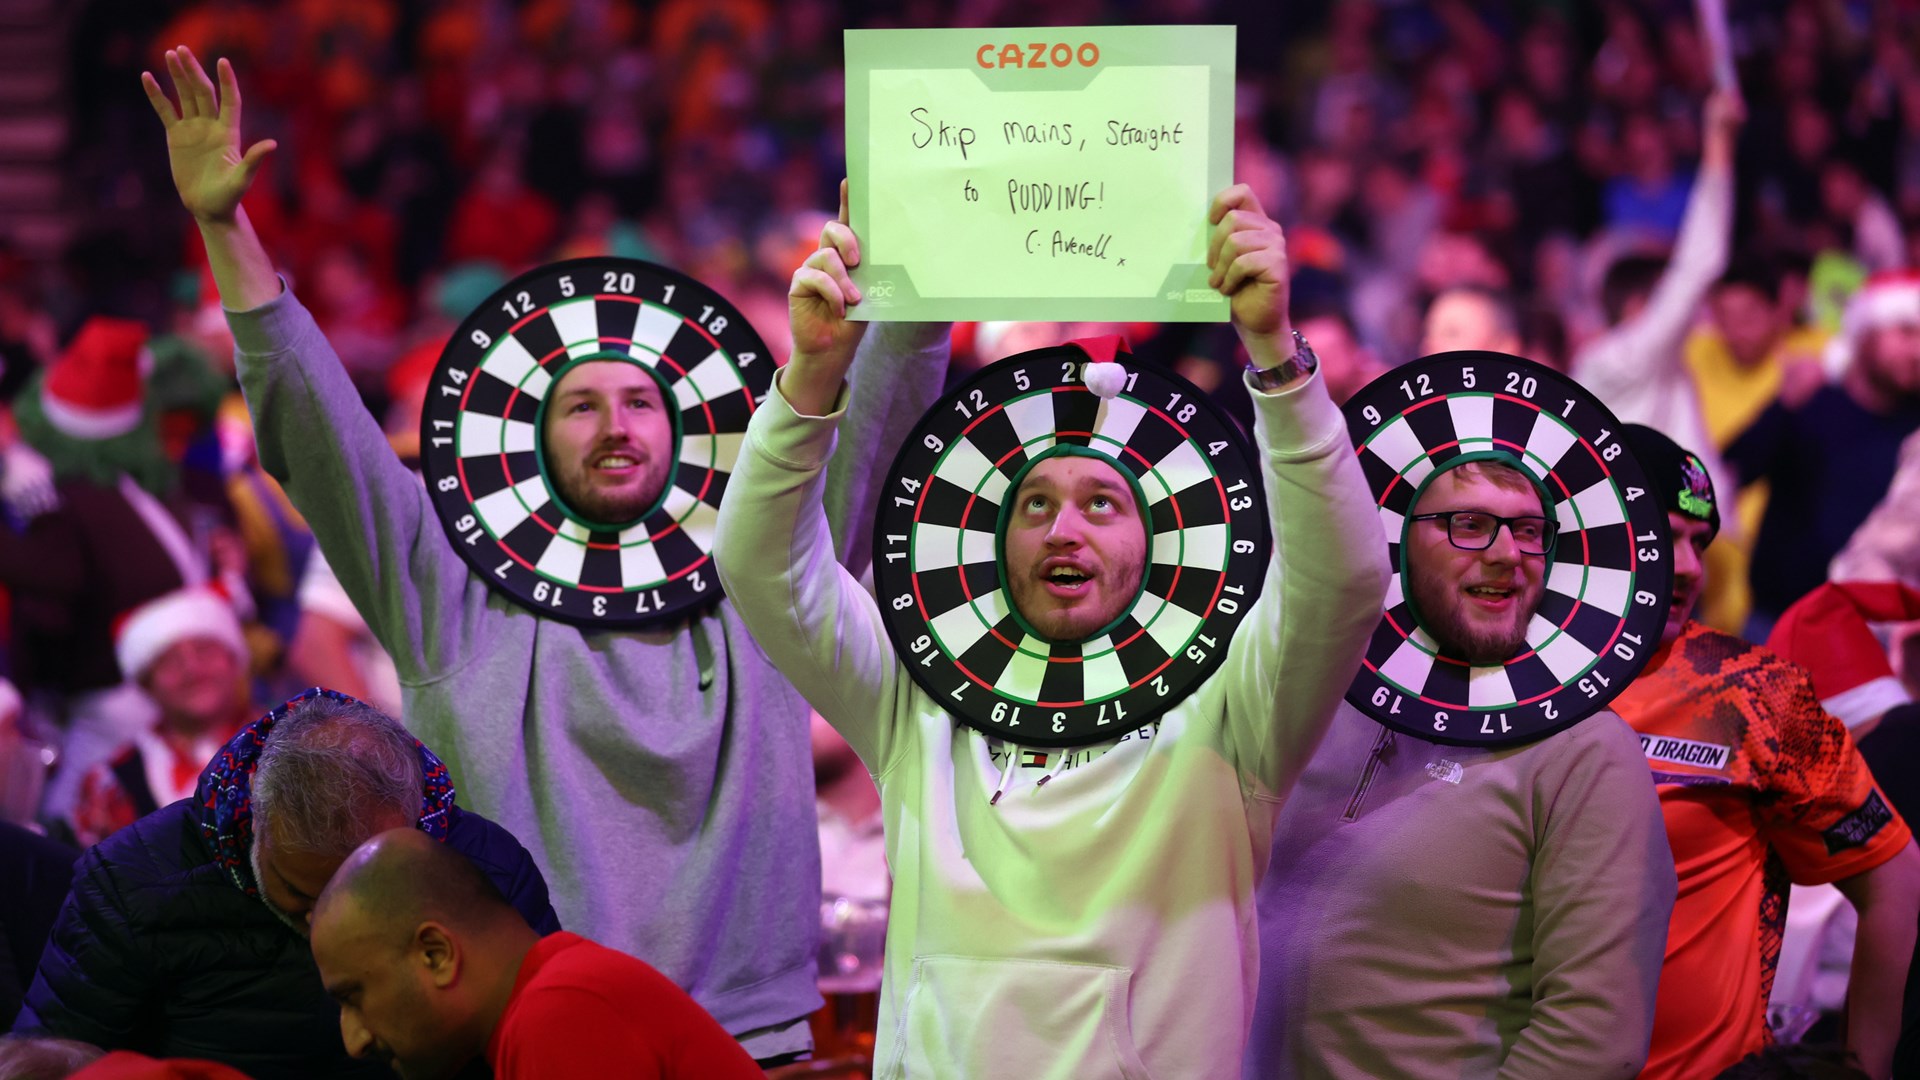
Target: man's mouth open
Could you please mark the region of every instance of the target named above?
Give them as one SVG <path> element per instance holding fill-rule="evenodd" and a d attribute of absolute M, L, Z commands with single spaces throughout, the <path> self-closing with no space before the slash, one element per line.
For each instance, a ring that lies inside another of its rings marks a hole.
<path fill-rule="evenodd" d="M 1043 567 L 1040 577 L 1048 594 L 1059 599 L 1076 599 L 1086 595 L 1095 577 L 1086 568 L 1066 563 L 1057 563 Z"/>

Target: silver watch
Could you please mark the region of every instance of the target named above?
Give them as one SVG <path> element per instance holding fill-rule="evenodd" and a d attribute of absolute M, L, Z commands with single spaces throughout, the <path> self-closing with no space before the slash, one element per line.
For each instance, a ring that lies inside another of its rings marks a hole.
<path fill-rule="evenodd" d="M 1318 368 L 1320 362 L 1318 357 L 1302 334 L 1296 329 L 1291 331 L 1296 351 L 1281 363 L 1271 368 L 1263 368 L 1249 361 L 1246 368 L 1255 387 L 1262 392 L 1272 392 L 1293 382 L 1311 373 Z"/>

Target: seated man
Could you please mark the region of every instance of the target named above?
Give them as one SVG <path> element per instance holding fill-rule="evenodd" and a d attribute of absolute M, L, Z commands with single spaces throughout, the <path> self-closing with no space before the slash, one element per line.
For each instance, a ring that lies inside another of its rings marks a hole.
<path fill-rule="evenodd" d="M 558 929 L 544 879 L 526 851 L 502 827 L 457 806 L 445 766 L 392 719 L 346 696 L 316 688 L 243 729 L 206 767 L 194 798 L 174 803 L 109 837 L 84 855 L 15 1029 L 163 1056 L 206 1058 L 233 1065 L 257 1079 L 350 1074 L 333 1007 L 322 990 L 306 939 L 308 913 L 336 869 L 355 847 L 377 833 L 410 824 L 470 859 L 509 897 L 529 925 L 544 934 Z"/>
<path fill-rule="evenodd" d="M 1628 424 L 1622 434 L 1666 508 L 1674 540 L 1674 592 L 1659 651 L 1613 705 L 1644 741 L 1681 885 L 1666 945 L 1653 1039 L 1645 1077 L 1661 1080 L 1710 1076 L 1771 1042 L 1765 1011 L 1779 959 L 1788 885 L 1834 883 L 1859 912 L 1848 997 L 1846 1043 L 1870 1076 L 1887 1077 L 1899 1031 L 1903 990 L 1920 920 L 1920 859 L 1907 824 L 1888 804 L 1842 722 L 1822 708 L 1808 673 L 1774 654 L 1690 618 L 1707 582 L 1702 555 L 1720 525 L 1714 487 L 1698 458 L 1655 430 Z"/>
<path fill-rule="evenodd" d="M 1612 713 L 1601 713 L 1535 743 L 1498 749 L 1435 744 L 1390 730 L 1344 703 L 1276 825 L 1270 869 L 1259 890 L 1262 963 L 1246 1077 L 1632 1077 L 1645 1059 L 1675 879 L 1655 796 L 1632 731 Z M 1475 455 L 1435 475 L 1414 504 L 1404 541 L 1408 587 L 1421 626 L 1447 656 L 1475 664 L 1500 664 L 1524 651 L 1557 532 L 1532 477 L 1508 459 Z"/>
<path fill-rule="evenodd" d="M 757 1080 L 762 1074 L 746 1051 L 681 989 L 639 960 L 563 931 L 541 938 L 473 864 L 415 830 L 399 829 L 376 836 L 350 855 L 320 897 L 313 918 L 312 951 L 327 990 L 339 1003 L 341 1031 L 350 1055 L 382 1059 L 408 1078 L 447 1077 L 482 1056 L 498 1078 L 613 1077 L 703 1080 Z"/>
<path fill-rule="evenodd" d="M 97 766 L 83 778 L 72 820 L 75 837 L 82 847 L 90 846 L 140 817 L 193 794 L 202 770 L 215 753 L 259 711 L 248 700 L 246 676 L 250 659 L 240 622 L 226 598 L 205 587 L 170 592 L 131 611 L 116 630 L 116 653 L 122 671 L 153 701 L 161 716 L 155 728 L 141 732 L 111 761 Z"/>
<path fill-rule="evenodd" d="M 1371 631 L 1387 582 L 1384 538 L 1342 420 L 1288 324 L 1284 238 L 1243 185 L 1214 200 L 1210 266 L 1254 363 L 1247 376 L 1275 546 L 1261 592 L 1214 674 L 1142 731 L 1075 751 L 1080 763 L 1045 786 L 1014 773 L 1023 751 L 956 722 L 910 676 L 888 640 L 877 604 L 833 558 L 821 483 L 842 413 L 844 375 L 865 325 L 845 317 L 860 297 L 845 269 L 859 261 L 857 240 L 844 225 L 829 225 L 823 247 L 796 273 L 790 295 L 795 351 L 751 425 L 718 527 L 716 558 L 729 595 L 769 657 L 852 745 L 879 783 L 894 884 L 875 1057 L 881 1075 L 1069 1077 L 1232 1076 L 1238 1069 L 1254 989 L 1253 890 L 1265 860 L 1275 811 L 1323 730 Z M 1009 503 L 1002 550 L 1017 606 L 1040 633 L 1080 638 L 1114 619 L 1117 596 L 1131 599 L 1146 554 L 1140 507 L 1130 485 L 1103 459 L 1057 454 L 1040 460 Z"/>

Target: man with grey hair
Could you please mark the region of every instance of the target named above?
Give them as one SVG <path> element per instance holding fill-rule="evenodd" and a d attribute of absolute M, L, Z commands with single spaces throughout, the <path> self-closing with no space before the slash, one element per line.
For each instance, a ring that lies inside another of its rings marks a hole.
<path fill-rule="evenodd" d="M 245 727 L 208 764 L 193 798 L 176 802 L 110 836 L 84 855 L 15 1029 L 161 1056 L 204 1058 L 230 1064 L 257 1078 L 375 1074 L 345 1055 L 334 1005 L 324 991 L 305 938 L 314 902 L 344 858 L 369 837 L 409 825 L 472 860 L 541 935 L 558 930 L 544 879 L 523 846 L 501 827 L 457 805 L 445 765 L 391 718 L 348 696 L 316 687 Z"/>

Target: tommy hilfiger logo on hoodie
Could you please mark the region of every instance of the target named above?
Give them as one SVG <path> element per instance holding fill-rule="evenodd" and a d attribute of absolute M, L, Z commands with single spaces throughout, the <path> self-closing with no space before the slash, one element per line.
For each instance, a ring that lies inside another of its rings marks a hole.
<path fill-rule="evenodd" d="M 990 759 L 995 766 L 1004 766 L 1008 753 L 1018 750 L 1020 768 L 1048 770 L 1057 767 L 1058 772 L 1089 764 L 1113 750 L 1130 742 L 1151 740 L 1158 733 L 1159 721 L 1155 721 L 1126 734 L 1111 742 L 1091 746 L 1060 749 L 1041 749 L 1022 747 L 999 739 L 990 739 L 988 747 Z"/>

